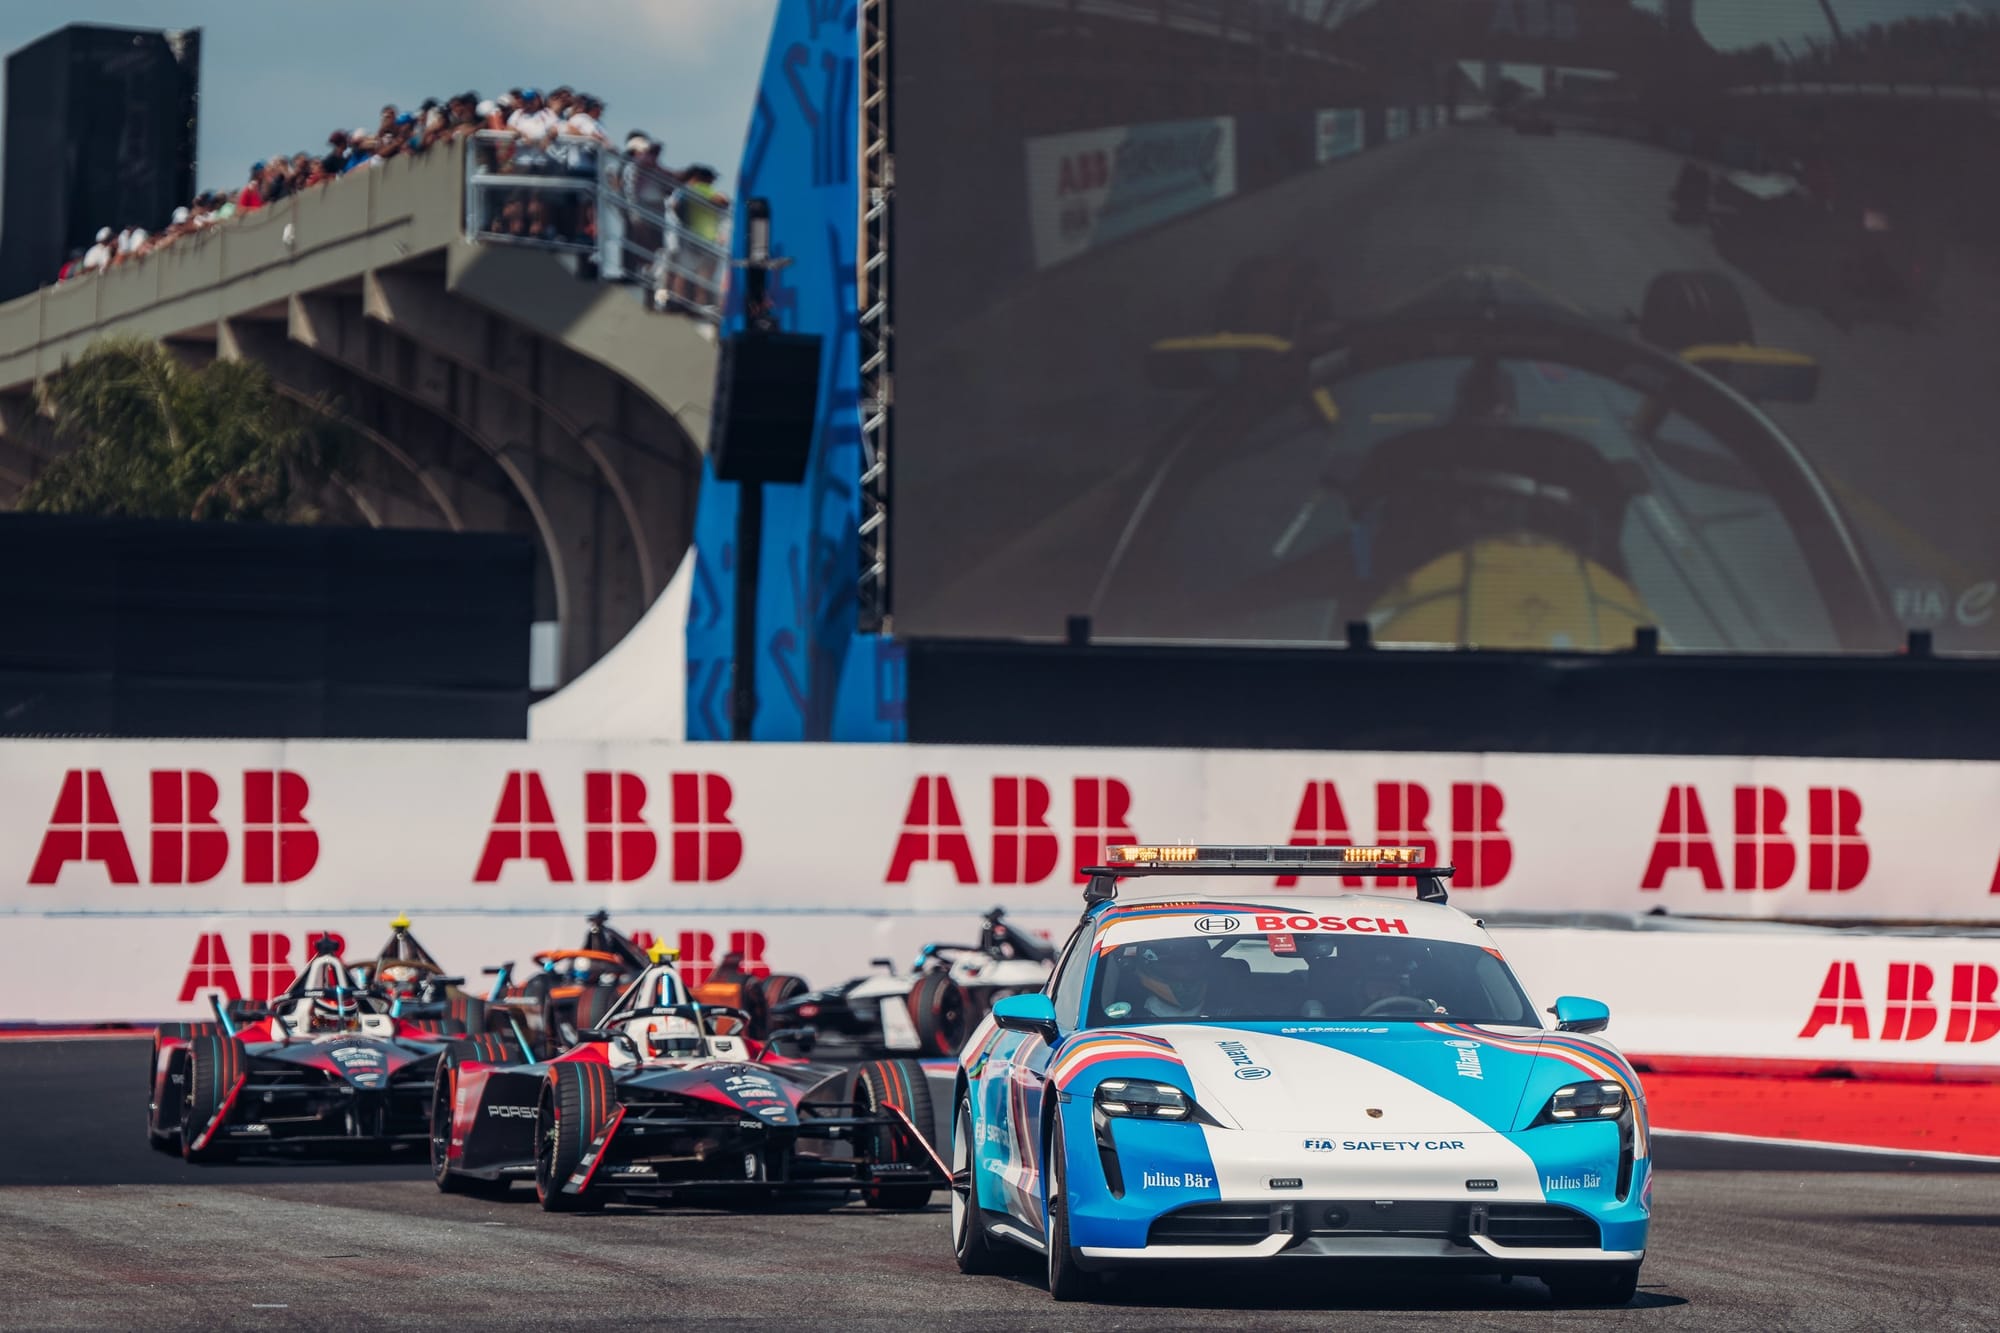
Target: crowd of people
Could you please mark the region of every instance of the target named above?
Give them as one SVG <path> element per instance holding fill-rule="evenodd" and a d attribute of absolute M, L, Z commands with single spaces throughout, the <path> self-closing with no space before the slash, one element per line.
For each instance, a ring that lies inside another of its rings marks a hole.
<path fill-rule="evenodd" d="M 63 282 L 132 263 L 179 240 L 395 157 L 420 155 L 440 145 L 483 132 L 504 137 L 504 171 L 597 176 L 597 145 L 614 145 L 604 126 L 605 101 L 563 85 L 544 94 L 539 88 L 516 88 L 490 99 L 471 91 L 425 101 L 412 112 L 384 105 L 374 126 L 332 130 L 323 150 L 274 156 L 251 165 L 245 183 L 232 190 L 209 190 L 174 210 L 164 225 L 133 221 L 99 228 L 90 246 L 73 250 L 56 277 Z M 660 165 L 661 144 L 653 135 L 635 129 L 621 144 L 628 159 L 614 187 L 660 214 L 674 213 L 692 233 L 712 242 L 719 237 L 728 201 L 715 190 L 716 172 L 700 164 L 678 171 Z M 496 231 L 534 237 L 555 234 L 556 222 L 547 207 L 516 201 L 513 216 L 497 220 Z M 662 261 L 658 299 L 664 304 L 680 303 L 684 295 L 672 271 L 683 266 Z M 667 251 L 668 237 L 648 237 L 635 226 L 626 238 Z M 594 208 L 589 218 L 570 222 L 595 237 Z"/>

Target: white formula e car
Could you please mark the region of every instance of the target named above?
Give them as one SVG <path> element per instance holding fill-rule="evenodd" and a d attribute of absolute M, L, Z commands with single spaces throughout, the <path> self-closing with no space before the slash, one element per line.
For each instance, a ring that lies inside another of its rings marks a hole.
<path fill-rule="evenodd" d="M 970 945 L 935 943 L 923 946 L 910 973 L 896 974 L 890 959 L 874 959 L 881 971 L 826 989 L 794 997 L 771 1006 L 769 1023 L 775 1028 L 811 1028 L 819 1039 L 856 1046 L 866 1053 L 914 1053 L 955 1056 L 971 1030 L 1000 998 L 1042 988 L 1056 956 L 1051 944 L 1010 927 L 997 907 L 983 917 L 979 943 Z"/>

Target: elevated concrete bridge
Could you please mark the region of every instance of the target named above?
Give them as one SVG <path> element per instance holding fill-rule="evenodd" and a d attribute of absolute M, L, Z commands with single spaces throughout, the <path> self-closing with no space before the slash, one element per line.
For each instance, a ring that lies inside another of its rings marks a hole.
<path fill-rule="evenodd" d="M 465 145 L 459 142 L 415 158 L 396 158 L 189 237 L 134 263 L 0 304 L 0 508 L 11 507 L 57 448 L 32 408 L 32 385 L 106 335 L 159 338 L 191 360 L 246 357 L 266 366 L 286 393 L 328 406 L 363 445 L 341 488 L 368 524 L 532 533 L 542 554 L 537 618 L 559 625 L 559 680 L 570 681 L 619 640 L 666 585 L 690 540 L 715 367 L 713 326 L 692 318 L 648 311 L 634 290 L 577 277 L 574 256 L 465 240 Z"/>

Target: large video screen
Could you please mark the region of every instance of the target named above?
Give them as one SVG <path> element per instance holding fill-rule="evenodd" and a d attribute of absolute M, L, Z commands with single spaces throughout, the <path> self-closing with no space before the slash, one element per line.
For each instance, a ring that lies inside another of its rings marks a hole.
<path fill-rule="evenodd" d="M 2000 0 L 924 0 L 895 9 L 896 327 L 892 566 L 896 627 L 903 635 L 1060 637 L 1076 615 L 1101 639 L 1341 642 L 1362 622 L 1379 643 L 1617 650 L 1650 625 L 1666 649 L 1757 652 L 1894 652 L 1919 627 L 1943 650 L 2000 651 Z"/>

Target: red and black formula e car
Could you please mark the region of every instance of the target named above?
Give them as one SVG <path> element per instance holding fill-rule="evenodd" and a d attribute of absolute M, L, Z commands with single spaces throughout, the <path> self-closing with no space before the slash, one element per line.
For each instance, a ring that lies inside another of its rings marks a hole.
<path fill-rule="evenodd" d="M 198 1163 L 225 1160 L 244 1150 L 417 1146 L 428 1138 L 428 1115 L 439 1058 L 450 1052 L 497 1066 L 526 1055 L 499 1036 L 451 1037 L 394 1014 L 395 1002 L 370 987 L 354 988 L 330 938 L 322 937 L 308 966 L 286 992 L 252 1014 L 239 1008 L 233 1016 L 217 1006 L 217 1022 L 164 1024 L 155 1034 L 149 1071 L 148 1138 L 153 1147 Z"/>
<path fill-rule="evenodd" d="M 502 1193 L 516 1180 L 532 1180 L 543 1209 L 566 1212 L 594 1208 L 612 1199 L 666 1203 L 677 1197 L 833 1191 L 857 1192 L 871 1208 L 919 1209 L 948 1184 L 948 1170 L 926 1137 L 934 1123 L 926 1075 L 912 1060 L 883 1060 L 841 1070 L 786 1057 L 747 1035 L 748 1017 L 742 1010 L 702 1005 L 662 948 L 660 958 L 627 987 L 578 1044 L 552 1060 L 513 1066 L 449 1054 L 436 1081 L 431 1147 L 434 1179 L 448 1193 Z"/>

